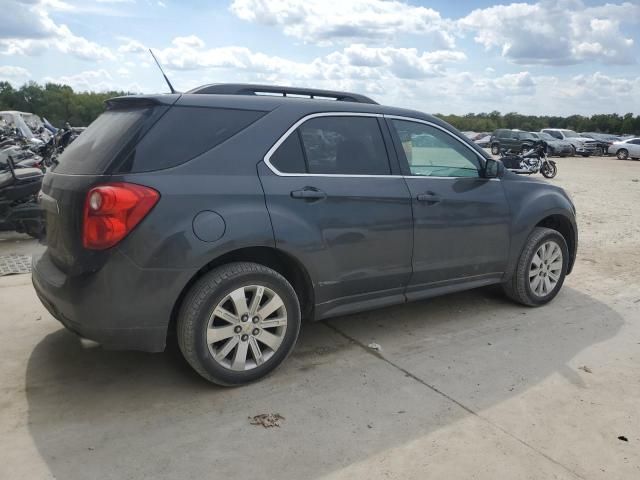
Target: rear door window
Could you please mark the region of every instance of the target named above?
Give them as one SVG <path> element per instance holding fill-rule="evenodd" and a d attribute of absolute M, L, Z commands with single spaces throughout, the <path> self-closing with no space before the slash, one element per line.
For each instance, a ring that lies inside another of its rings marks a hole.
<path fill-rule="evenodd" d="M 304 123 L 286 139 L 268 160 L 279 172 L 288 173 L 339 175 L 387 175 L 391 173 L 385 145 L 377 118 L 356 116 L 329 116 L 310 119 Z"/>
<path fill-rule="evenodd" d="M 349 116 L 316 117 L 302 124 L 299 129 L 309 173 L 314 174 L 373 175 L 390 175 L 389 163 L 384 142 L 377 118 L 371 117 Z"/>

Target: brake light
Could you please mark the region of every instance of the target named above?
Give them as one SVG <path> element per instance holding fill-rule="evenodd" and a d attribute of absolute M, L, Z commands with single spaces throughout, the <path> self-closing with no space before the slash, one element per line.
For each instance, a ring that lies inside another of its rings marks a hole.
<path fill-rule="evenodd" d="M 88 249 L 101 250 L 109 248 L 115 245 L 125 237 L 149 212 L 160 198 L 160 194 L 152 188 L 140 185 L 127 183 L 110 183 L 97 186 L 89 190 L 85 200 L 83 230 L 83 246 Z"/>

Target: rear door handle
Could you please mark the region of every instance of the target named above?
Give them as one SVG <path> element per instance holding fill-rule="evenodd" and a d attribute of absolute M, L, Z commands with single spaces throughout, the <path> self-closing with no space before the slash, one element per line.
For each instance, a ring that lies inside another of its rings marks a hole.
<path fill-rule="evenodd" d="M 434 204 L 438 203 L 442 200 L 441 197 L 432 192 L 425 192 L 427 193 L 418 194 L 416 198 L 420 202 L 424 202 L 431 205 Z"/>
<path fill-rule="evenodd" d="M 291 197 L 293 198 L 311 200 L 317 200 L 324 199 L 327 197 L 326 193 L 320 190 L 313 188 L 307 188 L 300 190 L 295 190 L 291 192 Z"/>

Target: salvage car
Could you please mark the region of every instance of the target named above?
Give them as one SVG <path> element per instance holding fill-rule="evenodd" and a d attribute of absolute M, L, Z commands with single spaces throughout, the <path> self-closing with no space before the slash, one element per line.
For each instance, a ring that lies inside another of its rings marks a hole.
<path fill-rule="evenodd" d="M 531 307 L 544 306 L 557 295 L 575 262 L 578 240 L 574 203 L 561 187 L 514 174 L 446 122 L 417 111 L 379 105 L 366 96 L 345 92 L 245 84 L 218 84 L 199 87 L 187 93 L 120 97 L 107 101 L 107 109 L 62 154 L 44 178 L 40 199 L 47 216 L 46 250 L 34 259 L 32 278 L 37 295 L 49 312 L 71 331 L 109 348 L 161 352 L 173 334 L 187 362 L 205 379 L 221 385 L 240 385 L 264 377 L 284 361 L 295 346 L 303 320 L 319 320 L 493 284 L 500 285 L 512 300 Z"/>
<path fill-rule="evenodd" d="M 573 149 L 571 143 L 565 140 L 560 140 L 546 133 L 542 132 L 530 132 L 533 137 L 541 141 L 545 147 L 546 154 L 550 156 L 554 155 L 561 156 L 565 156 L 572 155 Z"/>
<path fill-rule="evenodd" d="M 546 133 L 559 140 L 565 140 L 572 144 L 572 155 L 578 154 L 582 156 L 588 156 L 596 153 L 597 142 L 590 138 L 580 136 L 579 134 L 572 130 L 552 128 L 541 129 L 541 133 Z"/>
<path fill-rule="evenodd" d="M 596 146 L 595 155 L 599 155 L 599 156 L 607 154 L 610 146 L 615 142 L 621 141 L 621 138 L 614 135 L 591 132 L 581 132 L 580 136 L 593 139 L 597 142 Z"/>
<path fill-rule="evenodd" d="M 609 148 L 609 153 L 614 154 L 619 159 L 624 160 L 629 158 L 636 159 L 640 158 L 640 138 L 628 138 L 628 139 L 618 142 L 613 143 Z"/>

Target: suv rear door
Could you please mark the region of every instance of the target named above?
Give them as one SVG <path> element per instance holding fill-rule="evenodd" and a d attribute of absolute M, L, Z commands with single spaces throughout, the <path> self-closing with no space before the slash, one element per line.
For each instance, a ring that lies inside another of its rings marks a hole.
<path fill-rule="evenodd" d="M 400 302 L 411 273 L 412 231 L 411 197 L 401 175 L 392 149 L 388 131 L 381 129 L 381 116 L 373 114 L 324 113 L 310 115 L 296 123 L 268 152 L 259 170 L 274 231 L 277 247 L 299 259 L 310 273 L 314 286 L 317 318 L 349 311 L 347 304 L 355 310 L 359 306 L 375 306 Z M 389 151 L 393 161 L 389 162 Z"/>
<path fill-rule="evenodd" d="M 488 283 L 501 277 L 506 267 L 510 238 L 510 213 L 500 179 L 488 179 L 480 177 L 481 161 L 477 152 L 441 127 L 426 121 L 388 116 L 387 120 L 396 148 L 401 168 L 412 196 L 414 227 L 413 273 L 405 295 L 409 300 L 428 295 L 430 290 L 462 282 Z"/>

